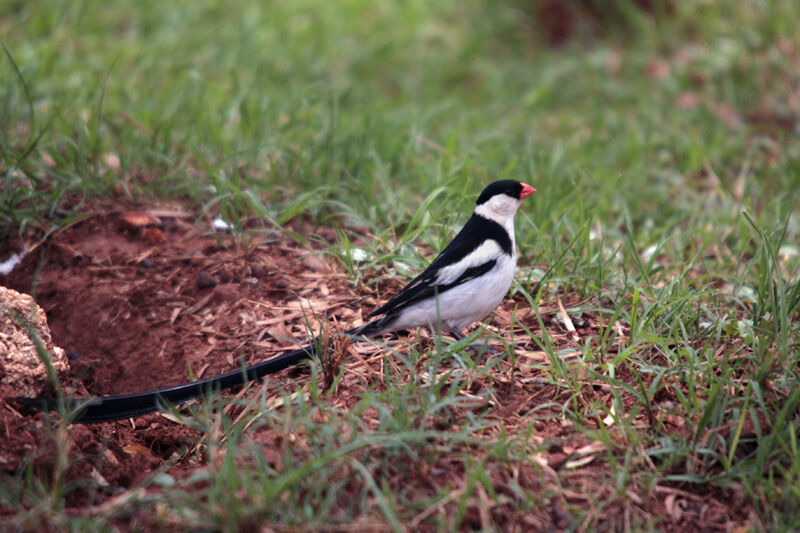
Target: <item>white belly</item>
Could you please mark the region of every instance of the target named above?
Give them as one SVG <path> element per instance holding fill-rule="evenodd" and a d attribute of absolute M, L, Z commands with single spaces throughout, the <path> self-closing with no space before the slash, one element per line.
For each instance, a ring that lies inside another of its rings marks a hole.
<path fill-rule="evenodd" d="M 441 323 L 460 329 L 484 318 L 497 307 L 506 295 L 513 280 L 516 264 L 516 254 L 513 257 L 501 255 L 493 269 L 484 275 L 448 290 L 435 299 L 422 301 L 406 308 L 392 325 L 393 330 L 405 329 L 420 326 L 437 326 Z"/>

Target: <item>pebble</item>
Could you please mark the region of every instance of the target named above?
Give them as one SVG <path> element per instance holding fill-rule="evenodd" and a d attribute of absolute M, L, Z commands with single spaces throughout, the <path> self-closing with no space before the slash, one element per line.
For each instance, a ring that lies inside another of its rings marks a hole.
<path fill-rule="evenodd" d="M 197 286 L 200 290 L 208 288 L 212 288 L 216 286 L 217 282 L 215 278 L 206 272 L 202 271 L 197 274 L 196 279 Z"/>

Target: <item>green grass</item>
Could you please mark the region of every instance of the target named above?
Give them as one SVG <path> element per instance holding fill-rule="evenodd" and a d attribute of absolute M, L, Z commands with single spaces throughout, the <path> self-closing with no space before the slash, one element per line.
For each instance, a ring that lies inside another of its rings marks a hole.
<path fill-rule="evenodd" d="M 523 2 L 230 2 L 27 2 L 0 6 L 0 36 L 6 51 L 0 65 L 0 239 L 20 234 L 40 238 L 100 200 L 181 200 L 201 215 L 218 213 L 253 232 L 278 230 L 297 215 L 340 228 L 340 243 L 326 250 L 346 267 L 354 283 L 371 284 L 387 275 L 410 276 L 425 263 L 415 245 L 440 249 L 464 221 L 477 192 L 490 180 L 517 177 L 538 187 L 517 218 L 517 241 L 523 258 L 514 294 L 544 308 L 566 295 L 584 303 L 569 314 L 601 317 L 601 334 L 579 346 L 579 366 L 564 364 L 557 344 L 544 333 L 537 341 L 549 360 L 539 365 L 555 395 L 530 409 L 531 420 L 564 420 L 605 446 L 596 501 L 569 507 L 581 529 L 623 524 L 614 508 L 630 489 L 646 501 L 661 483 L 698 492 L 726 489 L 732 500 L 754 509 L 752 529 L 797 529 L 800 477 L 798 446 L 800 277 L 799 273 L 800 117 L 796 81 L 800 75 L 794 1 L 676 2 L 675 14 L 654 19 L 631 10 L 616 31 L 553 50 L 540 42 L 529 10 Z M 129 513 L 148 514 L 157 524 L 239 529 L 264 523 L 309 527 L 364 518 L 399 530 L 416 517 L 434 529 L 462 527 L 478 484 L 489 498 L 541 518 L 567 487 L 529 460 L 541 447 L 528 430 L 505 436 L 487 411 L 463 411 L 457 391 L 476 378 L 493 380 L 490 370 L 444 347 L 418 368 L 414 350 L 400 364 L 405 373 L 379 392 L 366 383 L 363 397 L 350 409 L 337 408 L 314 385 L 276 410 L 251 402 L 248 416 L 236 422 L 209 410 L 193 421 L 207 434 L 204 466 L 186 480 L 161 472 L 142 484 L 157 489 L 121 502 L 105 514 L 77 517 L 64 514 L 64 481 L 19 474 L 20 483 L 1 485 L 18 523 L 100 531 Z M 462 487 L 443 484 L 425 493 L 400 484 L 446 456 L 456 456 L 463 474 Z M 283 446 L 280 471 L 250 439 L 260 431 L 302 435 L 307 446 Z M 536 491 L 505 475 L 516 468 L 536 470 Z M 614 413 L 585 384 L 606 384 L 613 397 Z M 634 529 L 658 528 L 663 518 L 634 513 Z M 683 421 L 680 433 L 665 425 L 665 414 Z M 356 262 L 348 249 L 364 248 L 368 262 Z M 454 516 L 434 510 L 454 503 Z"/>

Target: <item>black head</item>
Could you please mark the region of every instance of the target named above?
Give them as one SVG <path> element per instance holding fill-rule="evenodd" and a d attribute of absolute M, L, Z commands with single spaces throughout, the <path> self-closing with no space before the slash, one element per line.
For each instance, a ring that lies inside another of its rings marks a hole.
<path fill-rule="evenodd" d="M 501 180 L 488 185 L 481 193 L 477 200 L 476 205 L 480 205 L 488 201 L 493 197 L 500 194 L 504 194 L 512 198 L 519 200 L 535 192 L 534 188 L 528 185 L 515 180 Z"/>

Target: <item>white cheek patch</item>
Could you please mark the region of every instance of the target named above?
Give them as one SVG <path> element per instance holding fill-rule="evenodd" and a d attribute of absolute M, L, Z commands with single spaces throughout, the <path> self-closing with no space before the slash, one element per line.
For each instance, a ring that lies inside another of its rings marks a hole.
<path fill-rule="evenodd" d="M 485 241 L 469 254 L 455 264 L 442 268 L 437 275 L 435 284 L 440 285 L 445 285 L 453 282 L 459 278 L 468 268 L 479 266 L 496 259 L 503 253 L 498 243 L 494 240 L 490 239 Z"/>
<path fill-rule="evenodd" d="M 477 214 L 485 218 L 493 221 L 498 222 L 498 218 L 496 213 L 491 209 L 488 202 L 483 204 L 476 206 L 474 210 L 475 214 Z"/>
<path fill-rule="evenodd" d="M 509 217 L 513 218 L 520 205 L 520 201 L 504 194 L 500 194 L 493 197 L 488 201 L 480 205 L 475 207 L 475 213 L 486 218 L 504 225 Z"/>

